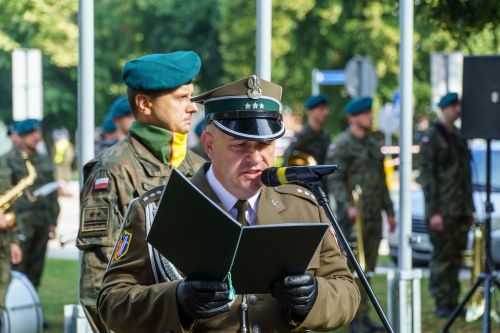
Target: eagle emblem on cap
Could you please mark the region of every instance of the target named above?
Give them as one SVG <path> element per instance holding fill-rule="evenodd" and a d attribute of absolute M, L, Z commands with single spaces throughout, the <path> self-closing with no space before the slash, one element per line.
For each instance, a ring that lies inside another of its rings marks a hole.
<path fill-rule="evenodd" d="M 249 89 L 247 91 L 247 95 L 252 99 L 259 99 L 262 95 L 262 90 L 260 87 L 260 83 L 258 78 L 256 75 L 252 75 L 248 80 L 247 85 Z"/>

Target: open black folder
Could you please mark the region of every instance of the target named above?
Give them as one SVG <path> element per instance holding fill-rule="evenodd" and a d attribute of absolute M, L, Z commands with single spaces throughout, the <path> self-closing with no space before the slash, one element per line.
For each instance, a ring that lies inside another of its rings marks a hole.
<path fill-rule="evenodd" d="M 147 238 L 148 242 L 170 261 L 187 277 L 193 279 L 204 279 L 224 281 L 230 278 L 236 293 L 269 293 L 274 282 L 287 275 L 304 273 L 329 225 L 320 223 L 294 223 L 274 225 L 259 225 L 242 227 L 238 222 L 206 196 L 178 171 L 174 169 L 162 194 L 153 224 Z"/>

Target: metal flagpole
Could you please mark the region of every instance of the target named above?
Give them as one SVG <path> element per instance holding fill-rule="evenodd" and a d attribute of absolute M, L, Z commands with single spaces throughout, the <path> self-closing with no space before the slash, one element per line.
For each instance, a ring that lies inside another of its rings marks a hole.
<path fill-rule="evenodd" d="M 78 162 L 79 180 L 80 190 L 83 186 L 83 166 L 94 157 L 95 152 L 94 149 L 94 0 L 79 0 L 78 18 L 79 36 L 79 55 L 78 78 L 78 124 L 77 128 L 78 134 Z M 65 333 L 72 332 L 82 333 L 92 332 L 79 301 L 79 292 L 76 305 L 66 305 L 64 310 L 65 314 L 65 322 L 67 317 L 71 317 L 70 323 L 65 323 Z M 79 269 L 82 260 L 80 251 L 79 256 Z"/>
<path fill-rule="evenodd" d="M 400 72 L 399 81 L 401 96 L 400 151 L 400 196 L 398 269 L 392 285 L 389 290 L 395 291 L 390 299 L 393 317 L 392 322 L 397 332 L 404 333 L 410 332 L 419 333 L 421 329 L 420 324 L 420 284 L 421 270 L 412 270 L 412 252 L 410 244 L 412 228 L 411 209 L 411 188 L 410 190 L 412 171 L 412 150 L 413 94 L 413 28 L 413 0 L 400 0 L 400 39 L 399 60 Z"/>
<path fill-rule="evenodd" d="M 270 81 L 271 79 L 271 47 L 272 25 L 272 0 L 257 0 L 257 22 L 256 45 L 256 75 L 261 78 Z"/>

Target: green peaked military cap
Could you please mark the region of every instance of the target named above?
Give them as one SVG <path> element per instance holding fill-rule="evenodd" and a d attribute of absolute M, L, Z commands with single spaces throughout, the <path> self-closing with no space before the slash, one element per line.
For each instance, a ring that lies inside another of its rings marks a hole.
<path fill-rule="evenodd" d="M 213 123 L 218 129 L 227 134 L 234 137 L 246 140 L 259 141 L 269 141 L 274 140 L 282 136 L 285 131 L 281 113 L 281 102 L 282 88 L 281 86 L 259 78 L 255 74 L 247 78 L 222 86 L 198 96 L 192 98 L 191 100 L 204 105 L 205 111 L 205 118 L 207 124 Z"/>
<path fill-rule="evenodd" d="M 41 124 L 39 120 L 30 118 L 17 122 L 15 127 L 15 131 L 18 135 L 22 136 L 30 133 L 36 130 L 41 128 Z"/>
<path fill-rule="evenodd" d="M 450 105 L 457 103 L 459 103 L 459 97 L 457 93 L 453 92 L 448 92 L 450 93 L 445 94 L 440 100 L 438 104 L 438 108 L 439 107 L 442 109 Z"/>
<path fill-rule="evenodd" d="M 133 60 L 128 61 L 123 68 L 121 74 L 123 82 L 131 89 L 142 91 L 151 91 L 166 90 L 175 88 L 192 81 L 199 72 L 201 65 L 200 57 L 193 51 L 178 51 L 176 52 L 161 54 L 152 54 L 143 56 Z"/>
<path fill-rule="evenodd" d="M 359 97 L 353 99 L 347 103 L 347 104 L 344 108 L 344 113 L 352 115 L 354 115 L 367 111 L 367 110 L 372 108 L 373 99 L 370 97 Z"/>
<path fill-rule="evenodd" d="M 121 96 L 117 98 L 116 98 L 112 104 L 108 112 L 111 114 L 111 117 L 118 118 L 124 117 L 132 113 L 132 111 L 129 105 L 127 97 Z"/>

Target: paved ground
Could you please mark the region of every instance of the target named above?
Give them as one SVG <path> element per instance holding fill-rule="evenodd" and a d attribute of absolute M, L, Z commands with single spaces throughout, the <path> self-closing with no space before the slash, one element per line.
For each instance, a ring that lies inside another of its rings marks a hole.
<path fill-rule="evenodd" d="M 57 238 L 49 241 L 47 256 L 51 258 L 68 259 L 78 259 L 78 250 L 75 246 L 75 240 L 77 235 L 79 223 L 79 214 L 80 210 L 79 201 L 79 186 L 77 181 L 72 181 L 67 184 L 67 190 L 71 193 L 71 197 L 59 197 L 59 203 L 61 208 L 61 212 L 59 216 L 57 231 Z M 65 241 L 65 245 L 61 244 Z"/>

